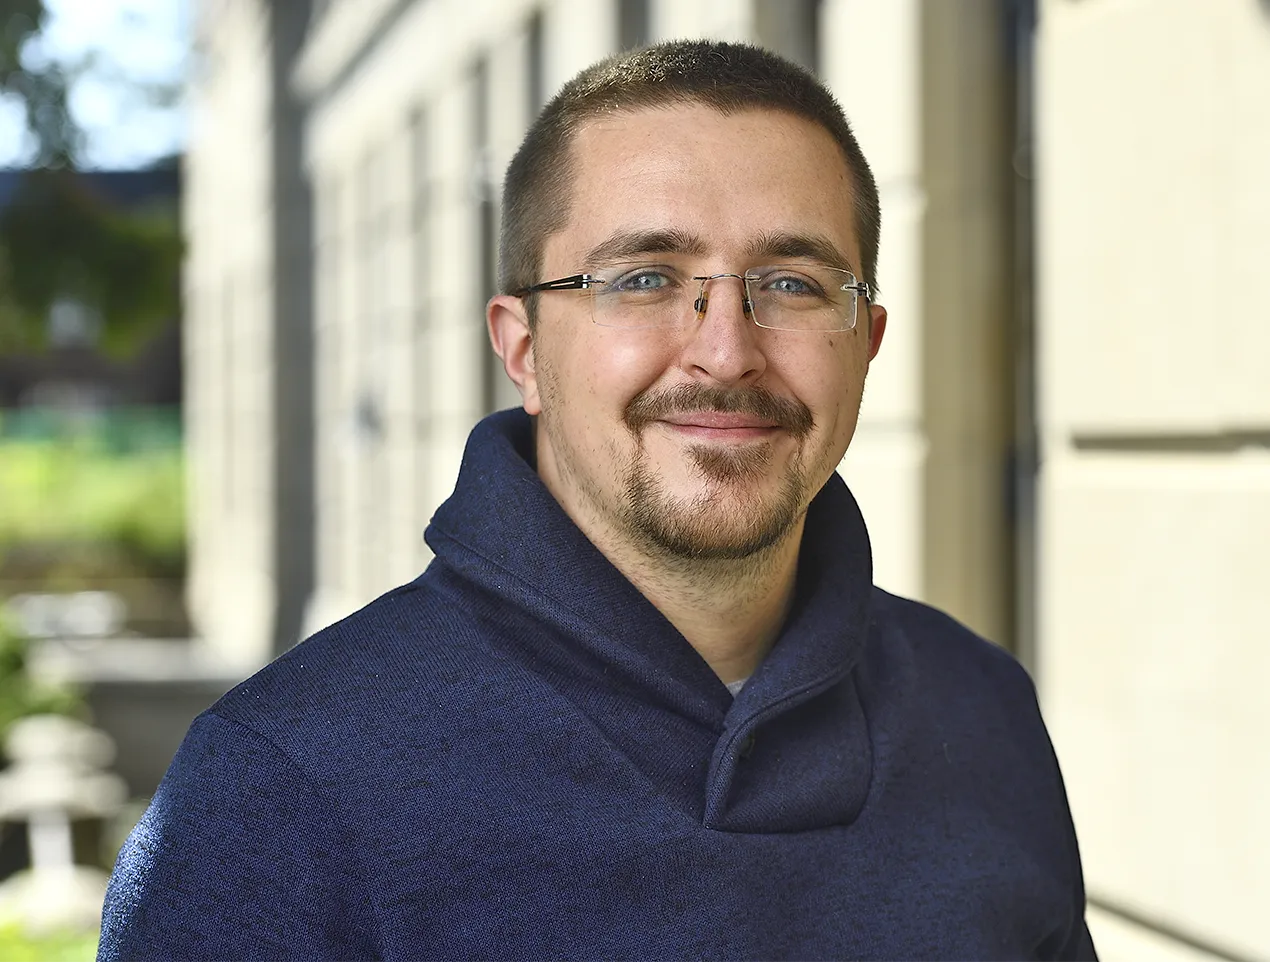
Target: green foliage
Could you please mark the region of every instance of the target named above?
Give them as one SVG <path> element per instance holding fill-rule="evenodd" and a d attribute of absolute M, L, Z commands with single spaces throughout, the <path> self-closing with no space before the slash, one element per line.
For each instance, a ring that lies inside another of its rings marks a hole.
<path fill-rule="evenodd" d="M 95 958 L 98 944 L 98 933 L 55 932 L 44 935 L 27 934 L 19 925 L 7 925 L 0 928 L 0 959 L 4 962 L 90 962 Z"/>
<path fill-rule="evenodd" d="M 34 161 L 12 203 L 0 212 L 0 352 L 22 350 L 43 345 L 50 308 L 58 298 L 70 297 L 98 310 L 103 318 L 103 347 L 109 354 L 128 354 L 148 332 L 178 314 L 182 247 L 176 210 L 118 212 L 91 195 L 74 171 L 83 138 L 68 112 L 69 86 L 78 74 L 102 71 L 91 59 L 81 64 L 63 64 L 30 56 L 25 47 L 47 26 L 48 14 L 44 0 L 0 0 L 0 93 L 15 97 L 23 106 L 36 149 Z"/>
<path fill-rule="evenodd" d="M 16 96 L 25 109 L 27 127 L 34 136 L 36 147 L 35 166 L 58 169 L 71 166 L 83 138 L 71 119 L 68 106 L 69 78 L 65 69 L 58 63 L 33 64 L 22 56 L 24 46 L 46 26 L 48 14 L 44 0 L 0 0 L 0 93 Z"/>
<path fill-rule="evenodd" d="M 0 214 L 0 352 L 42 345 L 49 312 L 57 298 L 71 297 L 100 311 L 103 321 L 103 348 L 117 355 L 128 353 L 147 334 L 178 313 L 180 304 L 179 273 L 183 249 L 175 211 L 160 208 L 148 211 L 121 212 L 104 203 L 87 190 L 82 179 L 71 169 L 28 170 L 14 200 Z"/>
<path fill-rule="evenodd" d="M 183 460 L 178 448 L 159 448 L 120 456 L 89 440 L 67 442 L 51 440 L 0 440 L 0 555 L 13 545 L 108 544 L 118 546 L 146 567 L 165 572 L 180 568 L 185 553 Z"/>
<path fill-rule="evenodd" d="M 38 683 L 25 671 L 29 644 L 25 637 L 15 630 L 6 617 L 0 612 L 0 739 L 15 721 L 26 716 L 44 714 L 82 715 L 84 708 L 83 700 L 79 693 L 70 688 L 49 686 Z M 0 953 L 0 960 L 9 958 Z"/>

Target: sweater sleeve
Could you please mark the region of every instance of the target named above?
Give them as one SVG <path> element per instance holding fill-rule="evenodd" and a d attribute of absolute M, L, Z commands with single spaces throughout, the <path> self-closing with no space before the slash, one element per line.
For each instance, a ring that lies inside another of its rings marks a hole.
<path fill-rule="evenodd" d="M 244 726 L 209 712 L 196 719 L 146 812 L 125 843 L 112 873 L 104 907 L 98 960 L 183 959 L 366 959 L 380 956 L 370 898 L 353 851 L 330 810 L 299 769 L 274 744 Z"/>
<path fill-rule="evenodd" d="M 1075 960 L 1075 962 L 1097 962 L 1097 956 L 1089 930 L 1085 921 L 1081 919 L 1074 930 L 1070 939 L 1062 948 L 1057 958 L 1063 960 Z"/>
<path fill-rule="evenodd" d="M 1018 665 L 1018 671 L 1026 678 L 1027 710 L 1037 729 L 1038 756 L 1045 759 L 1053 780 L 1055 820 L 1066 850 L 1072 895 L 1072 912 L 1067 924 L 1056 937 L 1056 944 L 1044 949 L 1039 957 L 1057 962 L 1097 962 L 1097 954 L 1086 921 L 1087 901 L 1077 837 L 1064 781 L 1056 752 L 1043 718 L 1035 685 L 1022 667 Z"/>

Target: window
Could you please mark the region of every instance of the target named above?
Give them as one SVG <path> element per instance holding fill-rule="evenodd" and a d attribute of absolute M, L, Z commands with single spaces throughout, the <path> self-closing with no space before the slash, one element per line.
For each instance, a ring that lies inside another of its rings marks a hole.
<path fill-rule="evenodd" d="M 618 0 L 618 50 L 627 50 L 647 46 L 651 40 L 651 17 L 650 0 Z"/>
<path fill-rule="evenodd" d="M 813 72 L 818 72 L 820 66 L 819 55 L 821 0 L 755 0 L 754 13 L 755 32 L 759 43 Z"/>
<path fill-rule="evenodd" d="M 545 105 L 546 95 L 544 36 L 543 16 L 540 10 L 535 10 L 529 19 L 527 27 L 527 43 L 528 47 L 526 89 L 528 96 L 528 116 L 535 118 Z"/>

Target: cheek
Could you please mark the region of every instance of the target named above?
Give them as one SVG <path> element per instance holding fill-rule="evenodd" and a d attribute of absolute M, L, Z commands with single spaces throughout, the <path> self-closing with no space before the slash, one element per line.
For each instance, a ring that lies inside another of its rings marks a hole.
<path fill-rule="evenodd" d="M 615 425 L 632 399 L 656 382 L 669 367 L 667 345 L 664 337 L 650 337 L 648 332 L 595 328 L 574 339 L 558 354 L 556 361 L 557 405 L 564 420 L 588 422 L 587 429 L 613 436 Z"/>
<path fill-rule="evenodd" d="M 767 353 L 769 368 L 781 378 L 789 388 L 813 409 L 830 410 L 859 393 L 858 376 L 860 365 L 856 345 L 838 335 L 826 336 L 816 340 L 783 345 Z"/>
<path fill-rule="evenodd" d="M 837 372 L 836 395 L 841 419 L 844 423 L 844 429 L 849 433 L 853 430 L 858 416 L 862 398 L 864 380 L 867 372 L 867 365 L 862 354 L 853 351 L 842 357 Z"/>
<path fill-rule="evenodd" d="M 790 386 L 801 401 L 811 408 L 825 443 L 832 446 L 846 443 L 853 432 L 860 404 L 865 367 L 858 344 L 847 336 L 836 335 L 814 345 L 815 350 L 803 351 L 786 359 Z"/>
<path fill-rule="evenodd" d="M 585 371 L 585 378 L 594 396 L 607 404 L 616 406 L 619 413 L 635 397 L 657 381 L 670 367 L 673 354 L 664 332 L 604 330 L 604 334 L 592 341 L 577 362 Z"/>

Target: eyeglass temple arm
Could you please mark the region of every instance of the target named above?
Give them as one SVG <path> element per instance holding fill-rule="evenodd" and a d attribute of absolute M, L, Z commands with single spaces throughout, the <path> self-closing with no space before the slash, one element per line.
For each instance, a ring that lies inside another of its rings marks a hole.
<path fill-rule="evenodd" d="M 593 284 L 600 282 L 593 274 L 583 273 L 540 283 L 521 289 L 513 295 L 519 297 L 538 292 L 558 290 L 583 289 L 589 288 Z"/>

